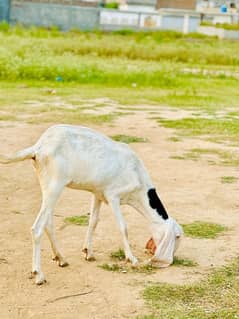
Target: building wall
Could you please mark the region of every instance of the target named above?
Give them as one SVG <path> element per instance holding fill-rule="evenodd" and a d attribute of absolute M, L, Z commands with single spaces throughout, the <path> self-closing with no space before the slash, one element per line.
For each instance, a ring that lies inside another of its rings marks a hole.
<path fill-rule="evenodd" d="M 195 9 L 196 7 L 196 0 L 157 0 L 157 9 L 164 8 L 181 9 Z"/>
<path fill-rule="evenodd" d="M 93 1 L 75 0 L 11 0 L 11 5 L 14 6 L 26 4 L 37 3 L 42 4 L 40 3 L 53 4 L 61 4 L 73 6 L 90 7 L 97 7 L 98 5 L 98 1 Z M 0 1 L 4 1 L 2 0 L 0 0 Z"/>
<path fill-rule="evenodd" d="M 48 27 L 52 26 L 56 26 L 62 30 L 68 30 L 74 28 L 84 30 L 91 30 L 99 28 L 99 12 L 97 8 L 87 8 L 78 6 L 74 6 L 59 4 L 39 3 L 35 3 L 16 0 L 11 0 L 16 2 L 14 2 L 11 7 L 10 18 L 10 22 L 13 24 L 19 23 L 30 26 L 32 25 Z"/>
<path fill-rule="evenodd" d="M 8 21 L 9 19 L 10 2 L 10 0 L 0 0 L 0 21 Z"/>

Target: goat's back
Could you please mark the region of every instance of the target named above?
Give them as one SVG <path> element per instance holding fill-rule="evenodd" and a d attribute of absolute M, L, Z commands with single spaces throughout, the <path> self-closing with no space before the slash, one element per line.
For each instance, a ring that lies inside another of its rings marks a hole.
<path fill-rule="evenodd" d="M 50 128 L 43 134 L 35 145 L 35 157 L 39 167 L 43 167 L 47 165 L 53 170 L 62 175 L 67 179 L 69 184 L 77 188 L 102 191 L 108 188 L 114 187 L 118 188 L 133 181 L 139 182 L 139 172 L 142 168 L 142 164 L 133 151 L 125 144 L 116 142 L 102 134 L 86 127 L 69 125 L 57 125 Z"/>

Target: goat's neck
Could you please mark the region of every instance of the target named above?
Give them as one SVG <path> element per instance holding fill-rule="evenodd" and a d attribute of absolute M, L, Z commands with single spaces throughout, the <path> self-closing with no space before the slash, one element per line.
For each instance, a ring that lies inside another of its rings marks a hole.
<path fill-rule="evenodd" d="M 146 188 L 145 186 L 145 188 L 139 191 L 136 195 L 133 202 L 132 201 L 132 206 L 134 207 L 143 215 L 148 219 L 150 223 L 155 224 L 161 224 L 165 222 L 169 217 L 165 209 L 158 196 L 154 187 Z"/>

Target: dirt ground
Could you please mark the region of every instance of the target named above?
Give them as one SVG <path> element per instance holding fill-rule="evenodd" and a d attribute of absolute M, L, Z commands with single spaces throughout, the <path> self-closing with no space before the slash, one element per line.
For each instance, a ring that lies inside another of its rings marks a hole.
<path fill-rule="evenodd" d="M 89 212 L 91 195 L 89 193 L 66 189 L 62 195 L 55 210 L 55 221 L 58 239 L 61 249 L 70 265 L 65 268 L 59 268 L 51 260 L 51 252 L 49 243 L 45 235 L 42 244 L 42 268 L 47 280 L 46 285 L 36 286 L 30 278 L 32 249 L 30 229 L 39 210 L 41 198 L 39 185 L 30 161 L 8 165 L 0 165 L 0 277 L 0 318 L 68 319 L 83 318 L 99 319 L 134 318 L 150 312 L 145 306 L 142 294 L 144 287 L 149 283 L 156 282 L 185 283 L 200 279 L 215 267 L 225 264 L 238 253 L 239 232 L 238 203 L 238 183 L 222 184 L 220 178 L 224 176 L 238 176 L 237 168 L 215 165 L 211 165 L 206 161 L 176 160 L 169 157 L 179 155 L 194 147 L 207 147 L 213 144 L 199 139 L 184 139 L 178 142 L 169 141 L 174 131 L 161 127 L 144 112 L 139 111 L 133 114 L 120 117 L 111 125 L 91 126 L 109 135 L 118 134 L 134 135 L 149 138 L 149 143 L 131 144 L 136 153 L 142 158 L 170 215 L 182 224 L 200 220 L 219 223 L 229 227 L 229 231 L 214 240 L 184 238 L 176 256 L 188 258 L 197 262 L 198 266 L 193 268 L 172 266 L 166 269 L 160 269 L 151 274 L 109 272 L 97 266 L 110 261 L 110 253 L 122 247 L 121 236 L 114 216 L 106 205 L 102 207 L 99 221 L 94 239 L 95 262 L 86 262 L 81 251 L 87 227 L 72 225 L 63 226 L 65 217 L 75 215 L 85 214 Z M 20 123 L 0 122 L 1 154 L 8 154 L 31 145 L 50 124 L 34 125 Z M 142 216 L 129 207 L 124 206 L 123 211 L 128 227 L 130 241 L 134 253 L 142 262 L 148 258 L 144 251 L 145 244 L 150 235 L 148 226 Z M 166 112 L 164 116 L 171 115 Z"/>

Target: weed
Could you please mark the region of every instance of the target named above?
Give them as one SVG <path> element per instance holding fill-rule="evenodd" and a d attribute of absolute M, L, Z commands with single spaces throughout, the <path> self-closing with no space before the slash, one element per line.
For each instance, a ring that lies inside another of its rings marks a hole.
<path fill-rule="evenodd" d="M 218 235 L 227 230 L 227 227 L 218 224 L 200 221 L 196 221 L 190 224 L 186 224 L 182 225 L 183 227 L 184 232 L 186 236 L 197 238 L 202 238 L 213 239 L 217 237 Z"/>
<path fill-rule="evenodd" d="M 126 144 L 133 143 L 143 143 L 148 142 L 148 139 L 140 137 L 132 136 L 131 136 L 120 134 L 121 135 L 117 135 L 111 136 L 112 139 L 116 141 L 126 143 Z"/>
<path fill-rule="evenodd" d="M 120 260 L 124 260 L 125 259 L 125 255 L 124 250 L 120 248 L 121 249 L 119 249 L 116 251 L 111 253 L 111 255 L 110 255 L 112 259 Z"/>
<path fill-rule="evenodd" d="M 133 267 L 130 265 L 119 263 L 105 263 L 101 265 L 98 266 L 101 268 L 105 270 L 113 272 L 132 273 L 136 273 L 151 274 L 155 272 L 158 268 L 156 266 L 148 264 L 149 265 L 138 265 L 137 267 Z M 114 257 L 112 258 L 114 259 L 118 259 L 120 258 Z"/>
<path fill-rule="evenodd" d="M 180 142 L 181 140 L 179 137 L 173 136 L 167 139 L 170 141 L 175 142 Z"/>
<path fill-rule="evenodd" d="M 101 268 L 108 271 L 117 272 L 123 271 L 124 269 L 123 267 L 117 264 L 109 264 L 105 263 L 101 265 L 98 266 Z"/>
<path fill-rule="evenodd" d="M 222 176 L 221 178 L 221 182 L 225 184 L 229 184 L 237 182 L 238 178 L 233 176 Z"/>
<path fill-rule="evenodd" d="M 89 215 L 83 215 L 79 216 L 74 216 L 68 217 L 64 219 L 65 222 L 71 224 L 83 226 L 87 226 L 89 222 Z"/>
<path fill-rule="evenodd" d="M 185 258 L 180 258 L 175 256 L 173 261 L 173 265 L 178 266 L 190 267 L 194 267 L 197 266 L 197 263 L 189 259 Z"/>

